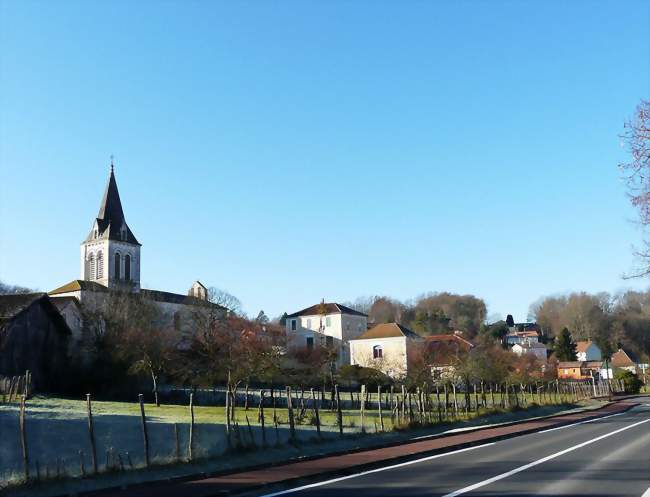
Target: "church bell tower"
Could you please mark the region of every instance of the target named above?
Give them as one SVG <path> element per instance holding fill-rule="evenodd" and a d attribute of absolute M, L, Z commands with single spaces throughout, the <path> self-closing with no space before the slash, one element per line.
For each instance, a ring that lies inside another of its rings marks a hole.
<path fill-rule="evenodd" d="M 81 243 L 81 279 L 89 281 L 93 281 L 110 288 L 117 288 L 138 292 L 140 288 L 140 250 L 141 246 L 126 223 L 115 178 L 113 163 L 111 159 L 110 174 L 99 211 L 88 237 Z"/>

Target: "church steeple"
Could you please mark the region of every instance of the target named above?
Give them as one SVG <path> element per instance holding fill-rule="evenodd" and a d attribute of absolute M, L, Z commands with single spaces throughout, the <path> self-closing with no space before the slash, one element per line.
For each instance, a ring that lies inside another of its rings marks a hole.
<path fill-rule="evenodd" d="M 99 238 L 124 241 L 139 245 L 139 243 L 129 228 L 125 220 L 124 214 L 115 177 L 113 163 L 111 160 L 109 179 L 105 189 L 96 220 L 97 228 L 93 228 L 86 241 Z"/>
<path fill-rule="evenodd" d="M 123 286 L 127 285 L 135 289 L 139 289 L 140 273 L 140 244 L 133 234 L 126 222 L 115 177 L 113 160 L 111 156 L 110 172 L 108 180 L 96 219 L 89 234 L 82 244 L 82 257 L 81 266 L 83 279 L 96 281 L 107 286 Z"/>

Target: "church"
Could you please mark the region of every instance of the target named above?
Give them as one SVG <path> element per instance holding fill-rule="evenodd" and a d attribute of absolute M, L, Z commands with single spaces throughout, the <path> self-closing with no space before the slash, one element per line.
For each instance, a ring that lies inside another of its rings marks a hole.
<path fill-rule="evenodd" d="M 109 292 L 118 291 L 135 293 L 155 303 L 159 308 L 166 321 L 178 331 L 187 331 L 187 322 L 198 306 L 207 307 L 225 313 L 223 308 L 208 301 L 208 289 L 198 280 L 193 283 L 186 294 L 178 294 L 159 290 L 141 289 L 141 244 L 127 224 L 116 181 L 113 162 L 111 161 L 109 177 L 97 215 L 86 238 L 82 241 L 80 249 L 80 277 L 47 293 L 63 316 L 75 337 L 80 340 L 82 327 L 80 307 L 81 303 L 94 307 L 102 304 Z"/>

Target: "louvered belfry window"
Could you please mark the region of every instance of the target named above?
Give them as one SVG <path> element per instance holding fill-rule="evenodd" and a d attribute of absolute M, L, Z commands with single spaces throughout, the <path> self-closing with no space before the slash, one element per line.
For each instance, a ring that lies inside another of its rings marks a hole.
<path fill-rule="evenodd" d="M 97 260 L 96 262 L 97 266 L 96 279 L 100 279 L 103 278 L 103 255 L 101 251 L 97 253 Z"/>

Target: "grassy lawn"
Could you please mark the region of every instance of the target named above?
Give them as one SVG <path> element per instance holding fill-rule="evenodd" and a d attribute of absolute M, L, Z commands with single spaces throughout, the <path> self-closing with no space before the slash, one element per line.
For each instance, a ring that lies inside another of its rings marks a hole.
<path fill-rule="evenodd" d="M 55 419 L 86 418 L 86 400 L 80 400 L 41 396 L 36 396 L 27 402 L 27 416 L 45 417 Z M 190 423 L 190 411 L 188 406 L 176 405 L 162 405 L 156 408 L 155 404 L 145 403 L 145 410 L 148 421 L 164 423 Z M 136 402 L 92 401 L 93 416 L 111 415 L 132 416 L 140 417 L 140 405 Z M 194 406 L 195 423 L 214 424 L 226 424 L 225 406 Z M 246 425 L 247 421 L 252 425 L 259 425 L 257 406 L 252 406 L 246 411 L 243 406 L 238 405 L 235 410 L 235 420 L 241 425 Z M 372 408 L 365 411 L 364 424 L 367 430 L 373 431 L 375 423 L 379 424 L 379 413 L 376 407 L 377 395 L 370 397 Z M 343 410 L 343 427 L 360 427 L 360 417 L 359 408 Z M 297 425 L 315 425 L 313 409 L 307 408 L 303 419 L 299 418 L 300 406 L 297 399 L 294 403 L 294 414 Z M 321 426 L 333 428 L 337 426 L 337 413 L 326 408 L 319 411 Z M 475 418 L 477 414 L 472 411 L 468 416 L 463 412 L 465 399 L 461 393 L 456 395 L 459 408 L 459 419 Z M 278 407 L 275 411 L 277 422 L 281 425 L 288 425 L 288 413 L 286 407 Z M 264 412 L 265 425 L 273 426 L 273 408 L 265 407 Z M 382 411 L 385 428 L 392 429 L 391 412 L 384 407 Z M 13 410 L 18 408 L 16 403 L 0 405 L 1 410 Z M 526 405 L 538 402 L 538 397 L 527 395 Z M 500 395 L 495 395 L 496 411 L 501 411 L 498 406 L 501 400 Z M 416 400 L 413 400 L 414 420 L 418 419 Z M 437 419 L 437 410 L 434 406 L 432 421 Z M 454 408 L 449 406 L 448 414 L 450 419 Z M 347 393 L 343 400 L 349 403 L 349 397 Z M 453 396 L 449 395 L 449 402 L 453 405 Z M 491 407 L 491 398 L 488 394 L 487 401 Z M 471 401 L 474 406 L 475 399 L 472 394 Z M 435 406 L 435 394 L 431 397 Z M 305 405 L 310 405 L 306 398 Z M 444 395 L 440 399 L 444 403 Z"/>

